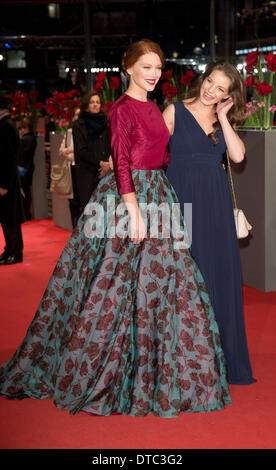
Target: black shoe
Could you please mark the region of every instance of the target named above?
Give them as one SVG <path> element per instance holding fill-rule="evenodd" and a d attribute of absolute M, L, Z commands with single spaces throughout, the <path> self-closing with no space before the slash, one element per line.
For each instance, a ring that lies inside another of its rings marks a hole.
<path fill-rule="evenodd" d="M 0 265 L 9 265 L 13 264 L 20 263 L 23 261 L 23 256 L 21 255 L 13 255 L 5 256 L 5 257 L 1 255 L 0 260 Z"/>
<path fill-rule="evenodd" d="M 8 257 L 8 254 L 5 252 L 3 252 L 0 256 L 0 262 L 4 260 Z"/>

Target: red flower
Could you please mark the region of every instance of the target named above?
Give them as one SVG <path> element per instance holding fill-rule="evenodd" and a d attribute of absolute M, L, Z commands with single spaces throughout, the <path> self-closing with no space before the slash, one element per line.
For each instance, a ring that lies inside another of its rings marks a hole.
<path fill-rule="evenodd" d="M 99 72 L 96 77 L 96 81 L 103 81 L 103 80 L 106 76 L 106 72 Z"/>
<path fill-rule="evenodd" d="M 180 82 L 182 85 L 186 86 L 190 86 L 192 80 L 195 75 L 191 70 L 187 70 L 185 74 L 181 77 Z"/>
<path fill-rule="evenodd" d="M 71 121 L 73 115 L 73 111 L 71 110 L 67 110 L 64 115 L 64 119 L 67 121 Z"/>
<path fill-rule="evenodd" d="M 255 86 L 259 84 L 258 78 L 254 76 L 249 76 L 244 83 L 244 84 L 246 87 L 250 87 Z"/>
<path fill-rule="evenodd" d="M 80 107 L 81 103 L 82 102 L 78 99 L 75 99 L 74 102 L 75 108 L 76 108 Z"/>
<path fill-rule="evenodd" d="M 168 90 L 171 86 L 170 82 L 168 81 L 164 82 L 163 82 L 161 86 L 161 90 L 164 96 L 165 95 L 166 95 Z"/>
<path fill-rule="evenodd" d="M 23 93 L 19 91 L 17 91 L 14 96 L 13 103 L 14 106 L 19 106 L 19 104 L 22 108 L 27 107 L 27 100 L 26 93 Z"/>
<path fill-rule="evenodd" d="M 70 100 L 72 101 L 68 101 L 68 104 L 69 108 L 75 108 L 76 106 L 76 100 Z"/>
<path fill-rule="evenodd" d="M 103 86 L 103 81 L 99 81 L 101 80 L 97 81 L 96 80 L 96 84 L 93 88 L 93 91 L 96 92 L 102 91 L 101 90 Z"/>
<path fill-rule="evenodd" d="M 168 89 L 167 94 L 170 98 L 171 97 L 175 96 L 178 92 L 178 87 L 172 86 Z"/>
<path fill-rule="evenodd" d="M 58 92 L 54 92 L 53 95 L 54 100 L 57 104 L 64 105 L 65 95 L 62 93 Z"/>
<path fill-rule="evenodd" d="M 32 104 L 32 107 L 39 110 L 40 108 L 41 110 L 44 106 L 44 104 L 40 102 L 36 102 Z"/>
<path fill-rule="evenodd" d="M 70 91 L 66 93 L 66 98 L 72 99 L 74 97 L 80 96 L 80 92 L 77 90 L 74 89 L 70 90 Z"/>
<path fill-rule="evenodd" d="M 14 97 L 13 104 L 14 106 L 18 106 L 19 105 L 21 101 L 20 102 L 20 98 L 16 93 Z"/>
<path fill-rule="evenodd" d="M 195 76 L 194 72 L 191 70 L 187 70 L 185 75 L 191 79 Z"/>
<path fill-rule="evenodd" d="M 54 103 L 52 98 L 48 98 L 47 100 L 46 98 L 47 112 L 47 113 L 52 114 L 55 112 L 56 108 L 56 104 Z"/>
<path fill-rule="evenodd" d="M 264 56 L 265 61 L 266 59 L 268 69 L 273 72 L 276 72 L 276 54 L 273 54 L 271 53 L 266 56 Z"/>
<path fill-rule="evenodd" d="M 114 103 L 113 101 L 109 101 L 105 103 L 104 102 L 103 109 L 105 111 L 109 111 L 109 110 L 112 106 Z"/>
<path fill-rule="evenodd" d="M 112 78 L 111 76 L 110 83 L 110 88 L 113 89 L 118 89 L 120 85 L 120 79 L 117 77 L 113 76 Z"/>
<path fill-rule="evenodd" d="M 22 113 L 23 115 L 26 111 L 27 107 L 27 103 L 23 102 L 22 101 L 20 108 L 21 115 Z"/>
<path fill-rule="evenodd" d="M 247 66 L 245 67 L 247 71 L 247 72 L 251 73 L 253 71 L 253 67 L 250 63 L 249 65 L 245 65 Z"/>
<path fill-rule="evenodd" d="M 29 97 L 34 100 L 37 98 L 39 93 L 37 92 L 39 91 L 33 90 L 29 92 Z"/>
<path fill-rule="evenodd" d="M 164 71 L 161 77 L 161 80 L 169 80 L 171 79 L 173 74 L 173 70 L 171 69 L 169 71 L 168 69 L 165 73 Z"/>
<path fill-rule="evenodd" d="M 272 93 L 272 86 L 271 86 L 264 81 L 261 83 L 260 83 L 255 87 L 257 91 L 260 96 L 265 96 L 271 93 Z"/>
<path fill-rule="evenodd" d="M 253 52 L 249 53 L 245 60 L 246 60 L 247 65 L 252 65 L 250 66 L 256 65 L 258 58 L 259 53 L 258 49 L 255 51 L 251 51 Z"/>

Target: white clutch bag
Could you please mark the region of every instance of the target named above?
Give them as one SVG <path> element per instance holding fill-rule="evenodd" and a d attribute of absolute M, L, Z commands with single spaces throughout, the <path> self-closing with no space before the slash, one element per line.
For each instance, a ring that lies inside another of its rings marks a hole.
<path fill-rule="evenodd" d="M 237 208 L 234 208 L 234 216 L 236 228 L 237 236 L 238 239 L 244 238 L 248 236 L 249 232 L 252 228 L 252 227 L 247 220 L 242 210 Z"/>
<path fill-rule="evenodd" d="M 229 178 L 231 187 L 233 202 L 234 209 L 233 209 L 236 228 L 237 238 L 239 239 L 246 238 L 249 234 L 249 232 L 252 228 L 251 224 L 247 220 L 243 211 L 237 207 L 236 199 L 233 182 L 232 177 L 230 161 L 228 153 L 228 149 L 226 152 L 227 153 L 228 171 Z"/>

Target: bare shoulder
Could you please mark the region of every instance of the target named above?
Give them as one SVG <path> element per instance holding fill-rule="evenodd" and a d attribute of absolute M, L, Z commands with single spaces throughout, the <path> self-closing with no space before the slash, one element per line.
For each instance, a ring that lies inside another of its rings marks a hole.
<path fill-rule="evenodd" d="M 168 105 L 163 112 L 163 116 L 164 114 L 169 115 L 174 115 L 174 104 L 172 103 Z"/>
<path fill-rule="evenodd" d="M 183 105 L 186 105 L 184 106 L 190 107 L 190 105 L 194 102 L 194 98 L 188 98 L 184 100 L 182 100 Z"/>

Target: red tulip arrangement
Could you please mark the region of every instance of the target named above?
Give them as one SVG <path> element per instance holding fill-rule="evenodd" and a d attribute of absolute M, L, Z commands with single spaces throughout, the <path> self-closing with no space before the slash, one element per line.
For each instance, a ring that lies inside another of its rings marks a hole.
<path fill-rule="evenodd" d="M 275 103 L 272 103 L 272 96 L 276 66 L 276 54 L 271 53 L 265 56 L 264 57 L 267 70 L 265 73 L 263 70 L 263 65 L 261 62 L 261 58 L 258 49 L 249 53 L 246 59 L 246 69 L 249 75 L 244 83 L 246 87 L 253 87 L 257 93 L 257 98 L 246 104 L 246 121 L 245 125 L 249 127 L 258 127 L 271 130 L 273 122 L 273 117 L 275 110 Z"/>
<path fill-rule="evenodd" d="M 21 121 L 25 118 L 29 118 L 35 130 L 36 128 L 37 120 L 41 113 L 41 111 L 44 107 L 44 103 L 37 101 L 37 99 L 39 94 L 37 90 L 33 90 L 28 93 L 24 92 L 18 91 L 9 94 L 9 98 L 11 105 L 12 110 L 11 117 L 17 120 Z"/>
<path fill-rule="evenodd" d="M 164 72 L 161 77 L 162 82 L 161 87 L 162 94 L 164 95 L 167 102 L 174 102 L 185 99 L 187 98 L 188 90 L 195 75 L 193 71 L 189 70 L 186 71 L 185 74 L 179 77 L 173 74 L 173 70 L 171 69 Z"/>
<path fill-rule="evenodd" d="M 46 100 L 46 110 L 49 115 L 51 115 L 56 126 L 56 132 L 63 132 L 70 127 L 71 121 L 73 116 L 76 109 L 79 108 L 81 103 L 80 98 L 80 92 L 73 89 L 66 93 L 54 92 L 51 97 Z"/>
<path fill-rule="evenodd" d="M 111 76 L 109 80 L 105 72 L 99 72 L 96 77 L 96 83 L 94 87 L 93 86 L 93 91 L 101 94 L 103 99 L 103 110 L 107 112 L 119 96 L 121 85 L 121 79 L 116 76 Z"/>

